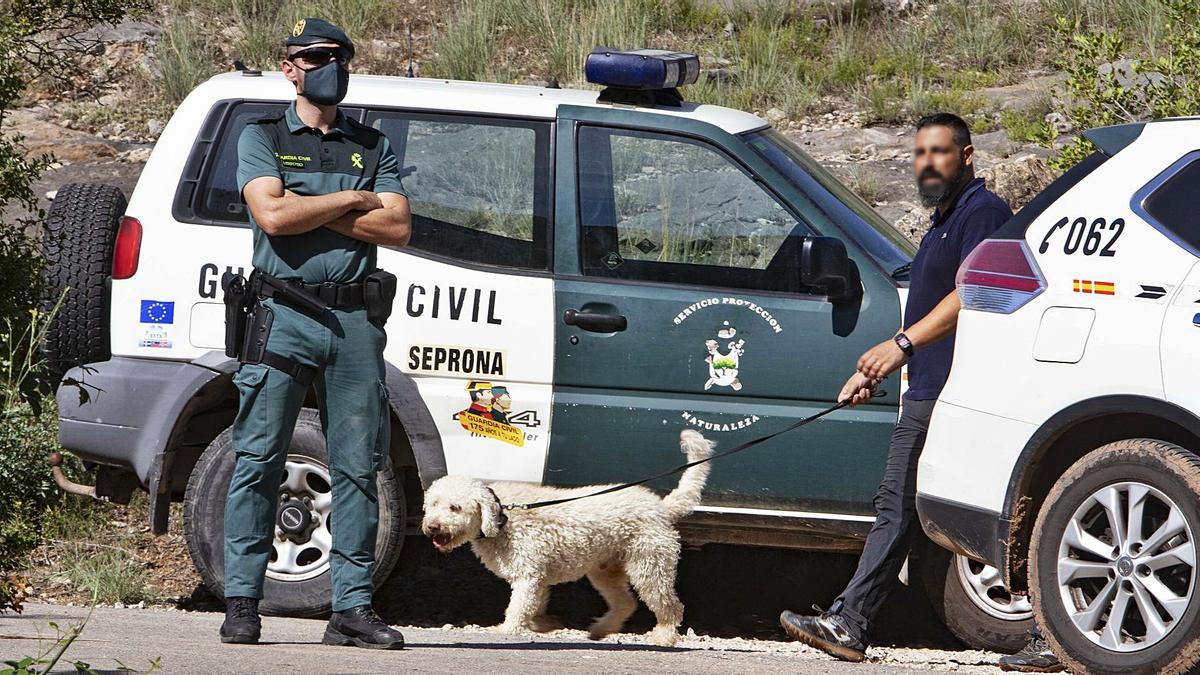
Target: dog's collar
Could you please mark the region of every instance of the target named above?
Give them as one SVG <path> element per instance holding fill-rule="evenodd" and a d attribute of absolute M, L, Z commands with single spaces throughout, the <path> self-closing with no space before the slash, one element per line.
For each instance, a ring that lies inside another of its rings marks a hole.
<path fill-rule="evenodd" d="M 497 506 L 497 530 L 503 530 L 508 521 L 508 517 L 505 512 L 504 505 L 492 488 L 488 486 L 484 486 L 484 489 L 486 489 L 495 501 Z M 480 533 L 480 537 L 486 538 L 481 529 Z"/>

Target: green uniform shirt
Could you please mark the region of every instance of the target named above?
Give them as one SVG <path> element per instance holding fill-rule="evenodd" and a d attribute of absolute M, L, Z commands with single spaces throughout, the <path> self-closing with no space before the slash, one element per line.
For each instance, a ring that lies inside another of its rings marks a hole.
<path fill-rule="evenodd" d="M 239 139 L 237 184 L 240 192 L 254 178 L 273 175 L 283 182 L 284 188 L 302 196 L 322 195 L 344 190 L 366 190 L 404 194 L 400 179 L 398 161 L 386 137 L 381 132 L 347 118 L 339 111 L 332 127 L 326 135 L 308 126 L 297 116 L 294 102 L 284 113 L 282 124 L 277 117 L 247 124 Z M 310 283 L 357 281 L 376 268 L 376 246 L 345 236 L 322 226 L 302 234 L 271 236 L 262 231 L 251 214 L 254 241 L 253 264 L 256 269 L 280 278 L 300 279 Z M 272 136 L 278 137 L 278 148 Z"/>

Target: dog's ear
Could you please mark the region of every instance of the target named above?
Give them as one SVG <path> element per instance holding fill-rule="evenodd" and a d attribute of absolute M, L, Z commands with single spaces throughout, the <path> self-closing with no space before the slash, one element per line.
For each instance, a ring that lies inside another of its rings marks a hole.
<path fill-rule="evenodd" d="M 502 527 L 507 523 L 507 517 L 502 510 L 500 500 L 491 488 L 485 486 L 481 491 L 478 499 L 481 517 L 481 533 L 486 538 L 492 538 L 498 536 Z"/>

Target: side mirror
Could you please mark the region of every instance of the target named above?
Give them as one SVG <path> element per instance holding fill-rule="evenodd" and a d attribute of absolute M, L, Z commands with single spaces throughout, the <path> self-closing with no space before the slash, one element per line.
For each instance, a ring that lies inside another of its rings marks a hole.
<path fill-rule="evenodd" d="M 826 292 L 830 301 L 834 303 L 855 302 L 861 300 L 863 292 L 859 271 L 855 263 L 849 259 L 844 243 L 839 238 L 829 237 L 807 237 L 802 246 L 800 268 L 801 282 L 805 287 L 819 289 Z"/>

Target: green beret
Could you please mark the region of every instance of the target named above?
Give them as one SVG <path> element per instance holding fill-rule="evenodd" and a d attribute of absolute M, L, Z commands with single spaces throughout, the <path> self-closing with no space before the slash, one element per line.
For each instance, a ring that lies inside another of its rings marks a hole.
<path fill-rule="evenodd" d="M 286 42 L 286 46 L 306 46 L 321 43 L 335 43 L 347 49 L 352 58 L 355 51 L 353 43 L 341 28 L 323 19 L 309 17 L 297 21 L 294 26 Z"/>

